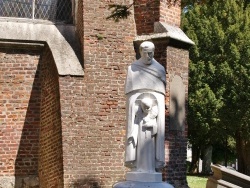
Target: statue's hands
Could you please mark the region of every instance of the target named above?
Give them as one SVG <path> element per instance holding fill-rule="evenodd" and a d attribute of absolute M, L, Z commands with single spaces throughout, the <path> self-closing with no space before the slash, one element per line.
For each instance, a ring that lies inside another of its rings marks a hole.
<path fill-rule="evenodd" d="M 134 139 L 133 136 L 129 137 L 127 140 L 128 144 L 134 143 Z"/>
<path fill-rule="evenodd" d="M 143 126 L 149 128 L 153 127 L 155 125 L 155 121 L 148 116 L 144 118 L 143 119 Z"/>
<path fill-rule="evenodd" d="M 151 122 L 147 122 L 143 124 L 144 127 L 149 128 L 153 127 L 155 125 L 150 123 Z"/>

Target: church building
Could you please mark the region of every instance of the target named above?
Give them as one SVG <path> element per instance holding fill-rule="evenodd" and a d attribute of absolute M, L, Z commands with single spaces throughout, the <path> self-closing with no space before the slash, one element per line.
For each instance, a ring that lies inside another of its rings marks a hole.
<path fill-rule="evenodd" d="M 155 45 L 155 59 L 164 66 L 166 71 L 165 128 L 165 152 L 166 166 L 163 170 L 163 180 L 177 187 L 187 187 L 186 172 L 187 126 L 186 120 L 188 88 L 188 77 L 189 47 L 194 43 L 180 30 L 181 0 L 47 0 L 0 0 L 0 188 L 110 188 L 115 182 L 124 180 L 125 173 L 129 170 L 124 165 L 124 161 L 126 125 L 126 104 L 124 88 L 128 66 L 139 57 L 139 45 L 144 41 L 152 41 Z M 114 4 L 128 6 L 131 13 L 127 18 L 117 21 L 106 18 L 111 15 L 112 11 L 109 7 Z"/>

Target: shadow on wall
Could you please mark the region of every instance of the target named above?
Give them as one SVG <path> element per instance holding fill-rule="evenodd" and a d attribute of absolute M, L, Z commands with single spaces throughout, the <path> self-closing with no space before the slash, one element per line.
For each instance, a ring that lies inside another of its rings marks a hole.
<path fill-rule="evenodd" d="M 18 150 L 15 163 L 15 188 L 19 188 L 28 187 L 37 188 L 39 187 L 38 174 L 38 158 L 39 140 L 40 110 L 41 88 L 40 80 L 39 75 L 39 64 L 38 66 L 35 75 L 31 91 L 25 118 Z M 24 82 L 22 85 L 23 90 L 30 87 L 29 83 Z M 20 92 L 26 92 L 21 90 Z M 32 74 L 28 76 L 33 76 Z M 39 62 L 40 65 L 40 59 Z M 26 104 L 21 104 L 24 105 Z"/>
<path fill-rule="evenodd" d="M 101 188 L 100 182 L 96 179 L 92 177 L 89 176 L 83 179 L 79 179 L 72 183 L 72 187 L 75 188 Z"/>
<path fill-rule="evenodd" d="M 165 143 L 167 143 L 168 147 L 168 151 L 166 151 L 168 157 L 169 157 L 166 163 L 166 167 L 163 169 L 164 173 L 164 181 L 166 181 L 176 187 L 188 188 L 186 177 L 186 150 L 187 142 L 186 129 L 185 125 L 187 124 L 186 119 L 184 120 L 183 125 L 179 125 L 179 127 L 174 127 L 170 126 L 170 119 L 175 119 L 177 122 L 180 117 L 179 118 L 179 113 L 183 111 L 183 106 L 179 104 L 177 99 L 173 97 L 173 104 L 171 104 L 175 106 L 175 111 L 171 115 L 167 115 L 166 118 L 166 132 Z M 180 128 L 184 125 L 184 129 Z M 185 105 L 187 105 L 187 101 L 186 100 Z"/>

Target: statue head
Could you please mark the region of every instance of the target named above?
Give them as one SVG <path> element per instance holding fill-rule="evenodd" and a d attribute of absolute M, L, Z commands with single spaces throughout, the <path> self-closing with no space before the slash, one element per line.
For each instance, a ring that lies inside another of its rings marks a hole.
<path fill-rule="evenodd" d="M 141 43 L 139 50 L 140 51 L 141 59 L 142 59 L 144 64 L 149 65 L 152 63 L 152 60 L 154 56 L 154 53 L 155 47 L 153 43 L 148 41 L 144 41 L 146 42 Z"/>
<path fill-rule="evenodd" d="M 153 104 L 153 100 L 151 98 L 147 97 L 146 97 L 142 99 L 141 102 L 141 107 L 144 113 L 149 113 L 149 111 L 151 111 Z"/>

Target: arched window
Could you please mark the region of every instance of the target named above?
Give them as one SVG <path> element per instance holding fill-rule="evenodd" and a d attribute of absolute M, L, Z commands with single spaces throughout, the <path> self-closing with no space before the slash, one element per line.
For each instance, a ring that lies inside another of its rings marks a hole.
<path fill-rule="evenodd" d="M 72 0 L 0 0 L 0 17 L 12 17 L 25 18 L 36 19 L 49 20 L 53 22 L 58 22 L 71 23 L 73 22 L 72 13 Z"/>

